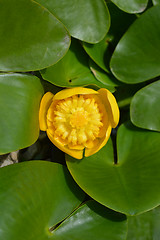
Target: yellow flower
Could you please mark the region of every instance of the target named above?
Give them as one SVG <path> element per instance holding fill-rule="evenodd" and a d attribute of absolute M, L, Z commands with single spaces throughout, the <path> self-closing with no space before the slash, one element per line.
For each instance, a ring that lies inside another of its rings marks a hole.
<path fill-rule="evenodd" d="M 43 97 L 40 106 L 39 116 L 40 128 L 42 131 L 46 131 L 49 138 L 53 144 L 66 153 L 74 157 L 74 158 L 81 159 L 83 156 L 83 151 L 85 150 L 84 155 L 87 157 L 95 153 L 101 149 L 107 142 L 111 133 L 111 129 L 116 127 L 118 123 L 119 119 L 119 109 L 116 101 L 112 93 L 107 90 L 103 88 L 96 91 L 92 89 L 80 87 L 69 89 L 65 89 L 61 91 L 54 95 L 50 92 L 47 92 Z"/>

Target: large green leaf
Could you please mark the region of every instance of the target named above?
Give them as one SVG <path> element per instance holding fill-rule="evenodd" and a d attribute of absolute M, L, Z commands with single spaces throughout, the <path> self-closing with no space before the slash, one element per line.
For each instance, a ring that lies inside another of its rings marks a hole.
<path fill-rule="evenodd" d="M 109 65 L 110 59 L 114 49 L 121 37 L 136 18 L 135 15 L 133 15 L 125 13 L 118 8 L 111 2 L 107 4 L 110 12 L 111 18 L 111 26 L 108 33 L 106 35 L 99 43 L 93 44 L 82 42 L 82 44 L 84 48 L 87 53 L 97 65 L 107 72 L 111 72 L 110 71 Z"/>
<path fill-rule="evenodd" d="M 84 193 L 80 190 L 71 177 L 67 169 L 61 165 L 55 163 L 39 161 L 32 161 L 13 165 L 6 167 L 0 169 L 0 216 L 0 239 L 9 240 L 43 240 L 52 239 L 53 235 L 49 230 L 51 228 L 66 217 L 80 204 L 84 197 Z"/>
<path fill-rule="evenodd" d="M 84 48 L 87 53 L 98 66 L 102 68 L 102 69 L 108 73 L 109 73 L 109 68 L 108 64 L 110 59 L 111 53 L 109 51 L 109 41 L 110 39 L 108 35 L 106 35 L 99 43 L 93 44 L 83 42 L 82 44 Z"/>
<path fill-rule="evenodd" d="M 127 83 L 135 83 L 142 82 L 160 75 L 160 25 L 159 26 L 160 18 L 160 6 L 158 5 L 151 8 L 143 14 L 134 22 L 126 33 L 122 38 L 118 44 L 112 57 L 111 62 L 111 69 L 114 75 L 120 80 Z"/>
<path fill-rule="evenodd" d="M 39 133 L 39 127 L 38 116 L 40 100 L 43 93 L 43 89 L 40 81 L 37 77 L 27 74 L 14 74 L 0 74 L 0 154 L 6 153 L 22 148 L 29 146 L 37 140 Z"/>
<path fill-rule="evenodd" d="M 159 131 L 160 131 L 160 80 L 159 80 L 143 88 L 135 94 L 135 95 L 132 100 L 131 105 L 131 120 L 136 126 L 152 130 Z"/>
<path fill-rule="evenodd" d="M 43 7 L 33 1 L 29 0 L 6 0 L 0 2 L 0 70 L 5 71 L 25 71 L 38 70 L 46 67 L 53 64 L 62 58 L 67 51 L 69 47 L 70 42 L 70 38 L 63 24 L 59 22 L 56 18 Z"/>
<path fill-rule="evenodd" d="M 58 17 L 61 22 L 66 26 L 72 36 L 81 40 L 88 42 L 94 43 L 98 42 L 103 39 L 103 38 L 109 29 L 110 23 L 110 18 L 108 9 L 104 1 L 102 0 L 66 0 L 35 0 L 47 8 L 51 12 Z"/>
<path fill-rule="evenodd" d="M 114 163 L 113 148 L 110 140 L 98 153 L 97 153 L 87 158 L 83 158 L 81 161 L 67 156 L 66 161 L 70 172 L 80 187 L 92 197 L 99 202 L 112 209 L 131 215 L 138 214 L 148 210 L 156 206 L 160 203 L 160 193 L 159 189 L 160 181 L 160 153 L 159 149 L 160 143 L 160 134 L 156 132 L 146 131 L 135 127 L 130 124 L 126 124 L 119 127 L 117 142 L 117 148 L 118 160 L 117 164 Z"/>
<path fill-rule="evenodd" d="M 95 240 L 99 239 L 100 240 L 123 240 L 126 238 L 127 226 L 126 222 L 126 218 L 124 215 L 120 214 L 108 209 L 94 201 L 88 201 L 87 203 L 83 205 L 79 208 L 67 219 L 57 228 L 53 231 L 53 235 L 55 240 L 91 240 L 89 239 Z"/>
<path fill-rule="evenodd" d="M 133 1 L 127 0 L 110 0 L 114 3 L 121 9 L 124 11 L 128 12 L 129 13 L 138 13 L 144 11 L 147 6 L 148 0 L 131 0 Z"/>
<path fill-rule="evenodd" d="M 71 47 L 63 59 L 61 60 L 56 64 L 48 68 L 41 71 L 42 77 L 46 80 L 58 86 L 67 87 L 71 87 L 89 85 L 94 84 L 100 87 L 104 87 L 105 85 L 96 79 L 92 73 L 89 67 L 88 61 L 88 57 L 87 55 L 78 41 L 74 39 L 72 39 Z"/>
<path fill-rule="evenodd" d="M 159 225 L 160 227 L 160 207 L 158 207 L 149 212 L 136 216 L 128 217 L 128 229 L 127 240 L 148 240 L 152 239 L 153 240 L 159 240 L 160 238 L 160 230 Z"/>

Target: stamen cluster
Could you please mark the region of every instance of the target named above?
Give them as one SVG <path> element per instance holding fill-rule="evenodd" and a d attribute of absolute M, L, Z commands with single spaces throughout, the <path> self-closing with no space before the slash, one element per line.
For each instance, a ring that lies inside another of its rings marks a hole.
<path fill-rule="evenodd" d="M 63 100 L 60 100 L 53 104 L 49 110 L 48 115 L 48 120 L 51 121 L 50 117 L 52 114 L 52 125 L 50 125 L 53 129 L 55 134 L 59 140 L 64 142 L 71 147 L 76 149 L 77 147 L 82 149 L 90 144 L 90 142 L 94 140 L 98 137 L 100 130 L 103 125 L 102 120 L 103 113 L 100 110 L 97 103 L 95 98 L 90 95 L 88 96 L 78 95 L 74 95 L 74 96 L 67 98 Z"/>

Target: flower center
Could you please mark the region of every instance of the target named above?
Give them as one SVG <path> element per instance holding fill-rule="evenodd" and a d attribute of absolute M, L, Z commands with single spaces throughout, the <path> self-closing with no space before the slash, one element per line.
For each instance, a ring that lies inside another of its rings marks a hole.
<path fill-rule="evenodd" d="M 101 113 L 95 98 L 91 95 L 79 95 L 81 96 L 75 95 L 77 96 L 70 97 L 63 100 L 59 100 L 56 104 L 52 110 L 53 112 L 53 117 L 52 122 L 55 136 L 59 138 L 60 142 L 62 140 L 64 144 L 69 146 L 74 147 L 78 146 L 84 148 L 88 142 L 95 140 L 97 138 L 101 128 L 103 126 L 102 119 L 102 113 Z"/>
<path fill-rule="evenodd" d="M 70 119 L 70 123 L 72 127 L 78 129 L 86 126 L 84 125 L 87 125 L 88 121 L 88 114 L 82 107 L 82 109 L 77 111 L 71 115 Z"/>

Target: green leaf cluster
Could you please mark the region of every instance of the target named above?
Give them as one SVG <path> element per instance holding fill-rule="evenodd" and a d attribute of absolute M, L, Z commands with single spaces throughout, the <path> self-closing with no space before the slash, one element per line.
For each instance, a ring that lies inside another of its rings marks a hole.
<path fill-rule="evenodd" d="M 49 239 L 58 240 L 98 240 L 159 240 L 160 204 L 160 110 L 159 106 L 160 94 L 160 1 L 134 0 L 105 0 L 10 0 L 1 1 L 0 8 L 0 155 L 19 150 L 18 157 L 20 163 L 0 168 L 0 240 L 45 240 Z M 45 134 L 39 131 L 39 122 L 38 118 L 40 102 L 44 93 L 49 91 L 54 94 L 63 88 L 74 87 L 83 86 L 95 89 L 106 88 L 115 94 L 120 110 L 120 121 L 118 127 L 114 129 L 108 142 L 100 151 L 89 157 L 78 160 L 64 154 L 49 141 Z"/>

